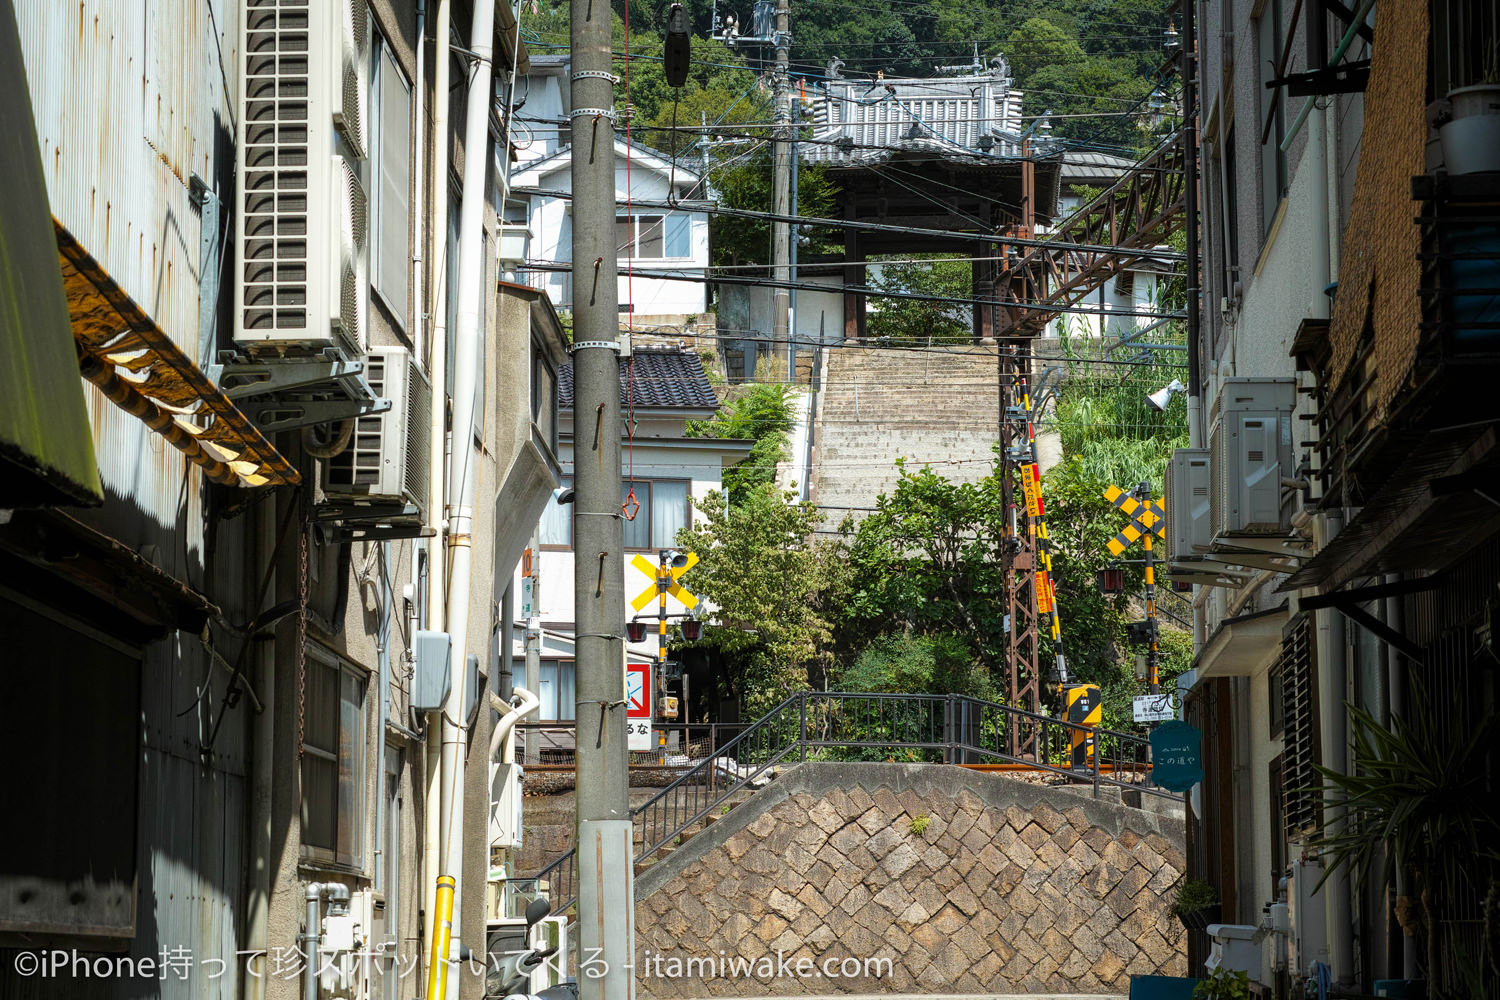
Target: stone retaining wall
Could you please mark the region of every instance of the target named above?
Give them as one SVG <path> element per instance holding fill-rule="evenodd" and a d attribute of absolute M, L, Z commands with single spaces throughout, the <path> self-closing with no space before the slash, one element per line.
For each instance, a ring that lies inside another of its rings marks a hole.
<path fill-rule="evenodd" d="M 1182 820 L 1057 788 L 1039 788 L 994 774 L 941 765 L 810 764 L 797 767 L 636 879 L 637 977 L 643 996 L 676 997 L 908 992 L 931 993 L 1126 993 L 1130 974 L 1186 974 L 1185 933 L 1168 909 L 1172 892 L 1184 869 Z M 647 974 L 655 955 L 669 972 L 672 958 L 750 959 L 752 975 L 670 978 Z M 778 953 L 789 968 L 805 957 L 819 970 L 827 960 L 889 960 L 888 975 L 789 977 L 777 974 Z"/>

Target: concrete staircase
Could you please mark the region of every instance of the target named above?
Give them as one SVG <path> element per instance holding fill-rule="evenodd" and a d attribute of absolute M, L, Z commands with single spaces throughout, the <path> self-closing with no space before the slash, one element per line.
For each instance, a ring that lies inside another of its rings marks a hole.
<path fill-rule="evenodd" d="M 880 494 L 892 492 L 897 482 L 896 459 L 906 457 L 908 470 L 930 464 L 938 474 L 957 482 L 975 482 L 991 471 L 999 423 L 998 358 L 992 346 L 910 349 L 846 348 L 828 350 L 815 425 L 812 497 L 825 509 L 825 530 L 834 530 L 847 513 L 858 519 Z"/>

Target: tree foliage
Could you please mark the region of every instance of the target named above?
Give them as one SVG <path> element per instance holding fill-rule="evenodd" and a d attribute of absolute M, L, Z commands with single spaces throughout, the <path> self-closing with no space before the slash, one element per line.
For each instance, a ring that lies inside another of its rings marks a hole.
<path fill-rule="evenodd" d="M 758 716 L 790 694 L 810 687 L 809 671 L 820 666 L 832 630 L 820 603 L 826 572 L 823 549 L 810 540 L 822 517 L 814 504 L 797 502 L 795 495 L 765 483 L 747 489 L 738 504 L 725 508 L 723 495 L 715 490 L 695 504 L 699 513 L 693 526 L 679 533 L 677 544 L 698 554 L 700 561 L 692 572 L 694 591 L 715 606 L 714 621 L 705 627 L 701 644 L 713 650 L 722 695 L 740 699 L 751 718 Z"/>
<path fill-rule="evenodd" d="M 776 464 L 788 456 L 788 434 L 795 425 L 790 386 L 778 383 L 753 383 L 736 388 L 715 416 L 708 421 L 689 421 L 686 436 L 754 440 L 755 444 L 746 459 L 724 472 L 722 482 L 732 505 L 743 502 L 750 492 L 774 481 Z"/>
<path fill-rule="evenodd" d="M 898 343 L 968 343 L 972 336 L 971 328 L 972 310 L 968 305 L 953 302 L 972 298 L 972 267 L 962 254 L 942 255 L 955 259 L 941 259 L 920 263 L 900 263 L 900 258 L 883 259 L 871 283 L 874 288 L 886 292 L 913 292 L 941 297 L 942 301 L 900 298 L 879 299 L 877 308 L 868 314 L 868 330 L 871 335 Z"/>

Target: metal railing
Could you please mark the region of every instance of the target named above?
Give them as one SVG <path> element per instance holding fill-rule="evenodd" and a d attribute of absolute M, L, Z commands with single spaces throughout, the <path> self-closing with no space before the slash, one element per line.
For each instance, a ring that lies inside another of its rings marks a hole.
<path fill-rule="evenodd" d="M 672 781 L 630 812 L 634 825 L 634 860 L 639 864 L 707 822 L 716 809 L 725 812 L 730 798 L 769 782 L 775 765 L 788 760 L 932 762 L 955 764 L 1010 763 L 1057 775 L 1075 784 L 1091 785 L 1096 798 L 1104 787 L 1118 787 L 1174 799 L 1179 795 L 1153 785 L 1149 741 L 1138 735 L 1081 725 L 968 696 L 805 692 L 793 695 L 700 760 L 684 764 Z M 553 913 L 564 913 L 577 902 L 576 849 L 571 849 L 535 874 L 539 888 L 555 901 Z M 1035 754 L 1017 755 L 1016 747 L 1037 747 Z"/>

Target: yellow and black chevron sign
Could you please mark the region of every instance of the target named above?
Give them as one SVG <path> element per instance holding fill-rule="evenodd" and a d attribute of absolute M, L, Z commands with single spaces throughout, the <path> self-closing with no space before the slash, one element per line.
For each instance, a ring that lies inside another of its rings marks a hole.
<path fill-rule="evenodd" d="M 1105 498 L 1135 520 L 1106 544 L 1113 555 L 1118 556 L 1128 547 L 1146 535 L 1164 536 L 1165 524 L 1163 500 L 1150 500 L 1143 503 L 1117 487 L 1109 486 L 1105 492 Z"/>

